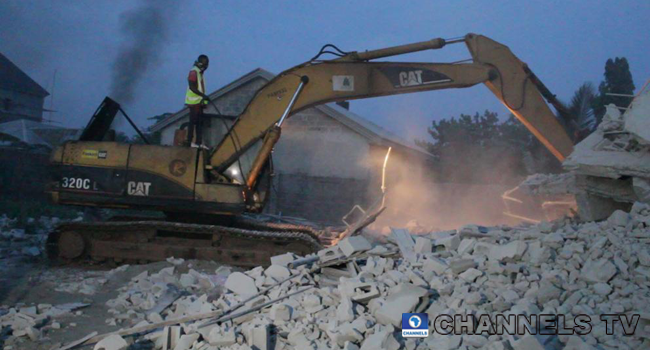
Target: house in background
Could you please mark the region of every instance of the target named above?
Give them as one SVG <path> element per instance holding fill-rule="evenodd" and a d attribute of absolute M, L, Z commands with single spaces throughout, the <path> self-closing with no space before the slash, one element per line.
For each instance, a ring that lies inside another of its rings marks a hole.
<path fill-rule="evenodd" d="M 434 163 L 431 155 L 409 144 L 387 131 L 343 107 L 333 103 L 308 108 L 288 118 L 283 125 L 281 137 L 273 152 L 274 172 L 270 200 L 266 207 L 267 213 L 299 217 L 323 224 L 341 224 L 341 219 L 355 204 L 366 208 L 380 196 L 383 160 L 389 147 L 393 147 L 388 169 L 390 181 L 399 181 L 402 176 L 426 176 L 428 170 L 433 168 Z M 221 113 L 227 117 L 209 119 L 204 132 L 204 141 L 210 146 L 216 146 L 236 117 L 241 113 L 258 90 L 275 76 L 264 69 L 256 69 L 209 95 Z M 173 145 L 175 131 L 187 123 L 189 115 L 187 107 L 161 120 L 149 129 L 153 132 L 160 132 L 162 145 Z M 217 114 L 213 106 L 208 106 L 206 113 Z"/>
<path fill-rule="evenodd" d="M 5 146 L 9 146 L 19 144 L 27 144 L 27 145 L 44 147 L 48 149 L 52 149 L 66 141 L 79 139 L 82 129 L 70 129 L 52 125 L 52 124 L 36 122 L 28 119 L 19 119 L 8 122 L 0 123 L 0 145 Z"/>
<path fill-rule="evenodd" d="M 5 56 L 0 53 L 0 146 L 7 147 L 18 145 L 27 145 L 50 149 L 68 140 L 76 139 L 82 130 L 76 129 L 69 129 L 43 122 L 44 99 L 50 94 Z"/>
<path fill-rule="evenodd" d="M 44 100 L 49 94 L 46 90 L 37 83 L 19 68 L 5 56 L 0 53 L 0 123 L 8 122 L 20 119 L 25 119 L 37 122 L 41 122 L 43 112 Z"/>

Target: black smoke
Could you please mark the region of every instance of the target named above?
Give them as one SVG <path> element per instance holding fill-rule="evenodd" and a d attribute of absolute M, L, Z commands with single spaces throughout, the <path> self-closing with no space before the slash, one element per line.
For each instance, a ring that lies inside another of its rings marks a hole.
<path fill-rule="evenodd" d="M 170 0 L 141 0 L 138 8 L 124 12 L 120 18 L 120 30 L 122 41 L 119 52 L 112 66 L 112 73 L 110 91 L 110 96 L 120 104 L 129 104 L 135 100 L 138 84 L 148 71 L 155 67 L 161 60 L 163 50 L 168 38 L 170 27 L 172 9 L 174 2 Z"/>

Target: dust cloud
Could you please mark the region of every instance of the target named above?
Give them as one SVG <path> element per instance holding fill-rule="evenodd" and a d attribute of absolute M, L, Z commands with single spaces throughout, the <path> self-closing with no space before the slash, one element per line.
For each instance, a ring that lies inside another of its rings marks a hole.
<path fill-rule="evenodd" d="M 489 226 L 503 224 L 514 224 L 519 223 L 503 214 L 505 207 L 501 197 L 504 192 L 518 185 L 524 178 L 520 175 L 510 174 L 508 166 L 501 164 L 498 170 L 502 179 L 497 183 L 491 181 L 495 174 L 486 174 L 485 181 L 473 183 L 438 182 L 435 163 L 420 167 L 412 165 L 412 161 L 405 161 L 398 159 L 400 155 L 393 155 L 389 161 L 387 168 L 386 188 L 386 210 L 370 228 L 376 230 L 385 230 L 385 226 L 400 227 L 408 227 L 413 231 L 429 232 L 433 230 L 455 229 L 467 224 L 473 224 Z M 462 163 L 468 161 L 459 159 L 456 165 L 459 169 L 464 167 Z"/>

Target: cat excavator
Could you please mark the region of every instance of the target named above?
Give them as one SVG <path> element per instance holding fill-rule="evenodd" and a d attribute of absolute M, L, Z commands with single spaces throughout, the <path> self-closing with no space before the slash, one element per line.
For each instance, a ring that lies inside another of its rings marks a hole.
<path fill-rule="evenodd" d="M 60 224 L 50 235 L 47 244 L 49 256 L 64 261 L 90 259 L 98 261 L 139 262 L 162 260 L 168 257 L 206 259 L 239 266 L 267 265 L 271 256 L 288 252 L 307 255 L 332 242 L 332 235 L 308 226 L 263 222 L 243 214 L 261 212 L 269 196 L 272 171 L 271 153 L 280 136 L 284 122 L 293 114 L 316 105 L 332 102 L 453 88 L 465 88 L 483 83 L 534 136 L 560 161 L 571 153 L 573 144 L 545 100 L 561 114 L 564 108 L 525 63 L 518 59 L 508 47 L 482 35 L 469 34 L 463 37 L 449 40 L 438 38 L 426 41 L 363 52 L 345 52 L 332 45 L 325 45 L 314 58 L 281 73 L 260 88 L 217 145 L 208 150 L 187 147 L 121 143 L 107 140 L 114 117 L 121 108 L 117 102 L 106 98 L 77 141 L 66 142 L 52 152 L 51 162 L 56 174 L 47 191 L 55 203 L 88 207 L 151 210 L 165 212 L 165 218 L 131 218 L 100 222 L 73 222 Z M 452 63 L 386 62 L 378 59 L 426 50 L 435 50 L 456 43 L 465 43 L 472 60 Z M 378 205 L 360 221 L 365 223 L 333 235 L 354 233 L 376 217 L 384 209 Z M 331 59 L 320 59 L 325 53 L 337 56 Z"/>

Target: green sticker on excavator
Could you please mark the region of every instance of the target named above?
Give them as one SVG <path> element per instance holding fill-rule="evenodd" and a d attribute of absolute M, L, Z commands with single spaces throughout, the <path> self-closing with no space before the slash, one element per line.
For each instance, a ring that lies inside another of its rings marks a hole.
<path fill-rule="evenodd" d="M 83 150 L 82 153 L 82 158 L 98 159 L 99 152 L 96 150 Z"/>

